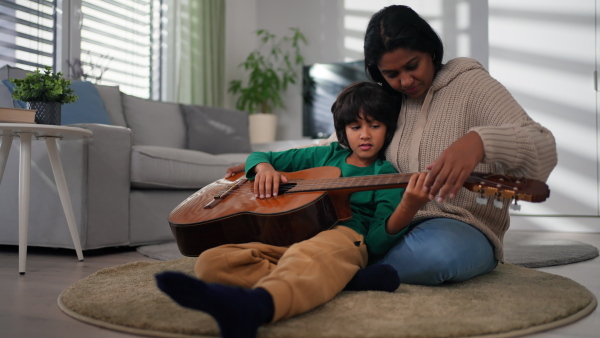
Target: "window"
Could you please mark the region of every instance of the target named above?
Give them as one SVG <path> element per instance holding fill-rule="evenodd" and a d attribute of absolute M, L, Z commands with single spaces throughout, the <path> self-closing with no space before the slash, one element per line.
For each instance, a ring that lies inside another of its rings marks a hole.
<path fill-rule="evenodd" d="M 40 0 L 35 1 L 29 0 L 0 0 L 0 66 L 7 63 L 20 68 L 31 70 L 48 65 L 53 65 L 55 27 L 54 6 L 54 1 Z"/>
<path fill-rule="evenodd" d="M 83 20 L 81 34 L 81 63 L 89 69 L 107 68 L 106 72 L 102 75 L 102 84 L 113 85 L 119 85 L 121 90 L 125 93 L 141 97 L 149 97 L 152 90 L 152 60 L 153 0 L 148 0 L 83 0 L 82 5 Z"/>
<path fill-rule="evenodd" d="M 74 78 L 79 78 L 103 85 L 118 85 L 122 92 L 140 97 L 160 99 L 160 66 L 161 36 L 162 0 L 73 0 L 69 1 L 35 0 L 0 0 L 0 65 L 7 64 L 26 69 L 33 69 L 49 65 Z M 56 28 L 60 20 L 64 33 Z M 63 17 L 57 16 L 58 11 Z"/>

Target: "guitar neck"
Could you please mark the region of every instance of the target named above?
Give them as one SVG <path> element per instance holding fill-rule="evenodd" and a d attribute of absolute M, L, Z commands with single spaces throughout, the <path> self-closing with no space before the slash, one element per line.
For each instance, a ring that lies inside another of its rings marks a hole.
<path fill-rule="evenodd" d="M 490 174 L 473 172 L 462 185 L 469 190 L 478 193 L 482 196 L 494 196 L 499 199 L 509 199 L 532 202 L 543 202 L 550 196 L 550 190 L 545 183 L 534 179 L 518 178 L 496 174 Z M 285 193 L 292 193 L 322 191 L 337 191 L 351 193 L 359 191 L 385 189 L 406 187 L 413 173 L 398 173 L 394 174 L 387 174 L 364 176 L 319 179 L 297 180 L 281 185 L 281 190 Z"/>
<path fill-rule="evenodd" d="M 406 187 L 413 173 L 405 173 L 401 174 L 386 174 L 367 176 L 343 177 L 337 178 L 321 179 L 301 180 L 295 181 L 282 185 L 290 187 L 284 192 L 291 193 L 322 191 L 343 190 L 352 191 L 375 190 L 382 189 L 401 188 Z"/>

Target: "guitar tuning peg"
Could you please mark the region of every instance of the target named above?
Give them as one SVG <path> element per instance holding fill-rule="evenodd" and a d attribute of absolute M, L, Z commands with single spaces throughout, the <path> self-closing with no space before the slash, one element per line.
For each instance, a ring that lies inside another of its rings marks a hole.
<path fill-rule="evenodd" d="M 495 198 L 493 203 L 494 207 L 499 208 L 497 209 L 501 209 L 503 208 L 503 204 L 502 199 L 501 201 L 498 197 L 496 200 Z"/>
<path fill-rule="evenodd" d="M 476 198 L 476 203 L 482 205 L 486 205 L 488 201 L 487 202 L 487 198 L 482 195 Z"/>
<path fill-rule="evenodd" d="M 520 211 L 521 210 L 521 206 L 517 203 L 517 199 L 515 197 L 514 203 L 510 205 L 510 207 L 509 208 L 516 211 Z"/>

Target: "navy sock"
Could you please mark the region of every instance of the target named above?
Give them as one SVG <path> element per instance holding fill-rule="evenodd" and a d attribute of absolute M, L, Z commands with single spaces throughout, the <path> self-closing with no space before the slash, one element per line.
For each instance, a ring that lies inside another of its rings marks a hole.
<path fill-rule="evenodd" d="M 263 288 L 248 289 L 213 283 L 208 283 L 179 272 L 163 272 L 155 276 L 158 287 L 180 305 L 189 308 L 205 312 L 211 315 L 218 323 L 223 338 L 241 337 L 256 337 L 258 327 L 272 320 L 274 312 L 274 305 L 271 295 Z"/>
<path fill-rule="evenodd" d="M 343 290 L 352 291 L 367 291 L 371 290 L 376 291 L 381 291 L 394 292 L 400 285 L 400 280 L 396 270 L 390 265 L 384 264 L 370 265 L 358 271 L 352 279 Z"/>

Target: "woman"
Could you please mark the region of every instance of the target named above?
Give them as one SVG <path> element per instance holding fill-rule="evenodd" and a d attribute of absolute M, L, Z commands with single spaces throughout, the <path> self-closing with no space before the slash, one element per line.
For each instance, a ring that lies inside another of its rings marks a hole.
<path fill-rule="evenodd" d="M 532 120 L 504 87 L 489 75 L 480 63 L 470 58 L 456 58 L 442 65 L 443 43 L 430 25 L 408 6 L 388 6 L 373 15 L 367 28 L 364 45 L 365 67 L 370 78 L 396 97 L 399 107 L 397 130 L 385 156 L 399 172 L 429 171 L 425 183 L 431 199 L 417 214 L 410 225 L 410 231 L 387 253 L 374 264 L 389 264 L 397 270 L 401 283 L 433 285 L 445 282 L 459 282 L 492 271 L 503 258 L 502 239 L 509 226 L 508 200 L 500 210 L 490 204 L 476 204 L 476 194 L 461 188 L 467 178 L 473 171 L 488 172 L 546 180 L 557 163 L 556 146 L 551 132 Z"/>

